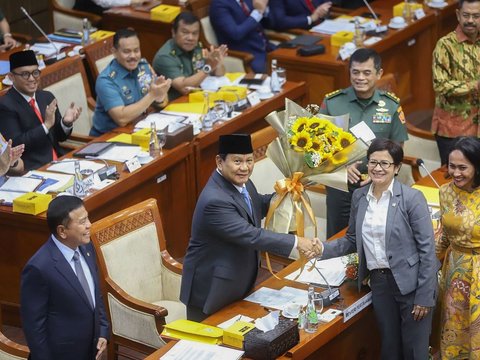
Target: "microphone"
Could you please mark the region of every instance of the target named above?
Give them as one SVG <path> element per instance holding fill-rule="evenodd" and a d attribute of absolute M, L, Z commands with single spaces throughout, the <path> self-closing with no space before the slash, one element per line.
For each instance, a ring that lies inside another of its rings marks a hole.
<path fill-rule="evenodd" d="M 378 34 L 378 33 L 382 33 L 387 31 L 387 26 L 383 25 L 381 25 L 381 21 L 379 19 L 377 15 L 374 11 L 370 5 L 367 0 L 363 0 L 363 1 L 365 5 L 368 9 L 370 13 L 373 17 L 375 21 L 376 25 L 375 30 L 374 32 Z"/>
<path fill-rule="evenodd" d="M 332 304 L 334 302 L 340 297 L 340 293 L 339 288 L 332 288 L 329 283 L 320 270 L 315 265 L 315 269 L 319 274 L 322 278 L 326 285 L 327 285 L 328 289 L 316 294 L 316 299 L 322 299 L 323 303 L 324 306 L 328 306 Z M 317 287 L 321 285 L 321 284 L 314 283 L 310 283 L 308 284 Z"/>
<path fill-rule="evenodd" d="M 54 48 L 56 51 L 56 60 L 60 60 L 64 58 L 65 57 L 65 53 L 60 54 L 60 50 L 55 44 L 55 43 L 50 40 L 47 35 L 38 24 L 30 15 L 23 6 L 19 6 L 21 10 L 29 20 L 39 31 L 47 40 Z"/>
<path fill-rule="evenodd" d="M 438 189 L 440 186 L 435 179 L 431 174 L 429 170 L 425 167 L 424 162 L 421 158 L 419 158 L 416 160 L 416 164 L 424 169 L 429 177 L 430 177 Z"/>
<path fill-rule="evenodd" d="M 85 156 L 85 159 L 98 160 L 102 161 L 103 162 L 105 166 L 97 171 L 97 173 L 101 181 L 102 181 L 108 178 L 113 175 L 117 172 L 116 166 L 112 165 L 109 165 L 107 161 L 105 159 L 97 158 L 93 156 Z"/>

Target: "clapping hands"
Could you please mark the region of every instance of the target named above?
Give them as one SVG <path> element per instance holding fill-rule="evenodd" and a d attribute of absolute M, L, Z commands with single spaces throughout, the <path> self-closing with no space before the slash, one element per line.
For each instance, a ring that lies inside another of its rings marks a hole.
<path fill-rule="evenodd" d="M 299 252 L 309 259 L 321 256 L 321 255 L 323 251 L 323 247 L 319 239 L 317 238 L 310 239 L 302 237 L 298 237 L 298 239 L 297 248 Z"/>

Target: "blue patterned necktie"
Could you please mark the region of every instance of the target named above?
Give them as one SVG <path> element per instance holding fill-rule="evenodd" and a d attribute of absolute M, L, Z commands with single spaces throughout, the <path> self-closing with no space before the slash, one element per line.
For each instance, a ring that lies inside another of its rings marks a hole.
<path fill-rule="evenodd" d="M 252 206 L 250 196 L 246 187 L 244 186 L 241 193 L 249 209 L 249 212 L 251 216 L 252 214 Z"/>
<path fill-rule="evenodd" d="M 94 306 L 91 292 L 84 272 L 81 264 L 78 251 L 75 251 L 73 256 L 75 271 L 78 279 L 87 297 L 92 308 L 94 308 Z"/>

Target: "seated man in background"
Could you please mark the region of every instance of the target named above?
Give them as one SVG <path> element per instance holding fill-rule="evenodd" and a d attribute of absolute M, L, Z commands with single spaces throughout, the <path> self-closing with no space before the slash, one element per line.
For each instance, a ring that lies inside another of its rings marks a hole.
<path fill-rule="evenodd" d="M 254 72 L 259 73 L 265 73 L 267 52 L 274 50 L 275 46 L 269 42 L 264 32 L 263 26 L 267 27 L 271 26 L 271 20 L 268 16 L 268 0 L 212 0 L 209 11 L 210 20 L 219 42 L 227 45 L 229 49 L 243 51 L 250 53 L 254 56 L 251 66 Z"/>
<path fill-rule="evenodd" d="M 15 52 L 10 55 L 10 71 L 8 75 L 14 85 L 4 96 L 0 97 L 0 132 L 6 139 L 11 139 L 14 146 L 25 144 L 25 150 L 22 157 L 26 171 L 38 168 L 65 154 L 59 143 L 66 140 L 72 131 L 73 124 L 78 118 L 82 110 L 72 102 L 67 109 L 62 117 L 57 107 L 57 101 L 52 93 L 38 89 L 41 73 L 39 69 L 35 53 L 31 50 Z"/>
<path fill-rule="evenodd" d="M 217 48 L 203 49 L 199 42 L 200 30 L 200 22 L 198 18 L 190 12 L 182 12 L 175 19 L 173 23 L 172 34 L 172 39 L 169 40 L 159 49 L 154 58 L 153 63 L 154 70 L 159 74 L 163 75 L 167 78 L 172 79 L 172 85 L 169 92 L 169 100 L 173 100 L 188 93 L 191 88 L 198 88 L 203 80 L 210 75 L 221 76 L 225 74 L 225 69 L 223 63 L 224 56 L 226 56 L 227 50 L 226 44 Z"/>
<path fill-rule="evenodd" d="M 11 33 L 10 32 L 10 27 L 8 22 L 4 15 L 2 10 L 0 8 L 0 34 L 1 38 L 0 47 L 0 52 L 3 52 L 15 46 L 16 46 L 17 41 L 13 38 Z"/>
<path fill-rule="evenodd" d="M 150 1 L 148 0 L 75 0 L 75 3 L 73 9 L 88 12 L 95 13 L 101 15 L 103 12 L 105 10 L 112 7 L 123 6 L 130 6 L 142 5 L 140 4 Z"/>
<path fill-rule="evenodd" d="M 282 31 L 295 28 L 308 29 L 317 24 L 322 19 L 326 17 L 332 4 L 331 1 L 321 0 L 270 0 L 270 4 L 272 23 L 272 28 L 275 30 Z"/>
<path fill-rule="evenodd" d="M 171 79 L 166 80 L 163 76 L 157 77 L 153 70 L 146 60 L 141 57 L 140 42 L 135 31 L 131 29 L 121 29 L 116 32 L 113 39 L 113 52 L 114 58 L 106 68 L 99 75 L 96 82 L 96 90 L 97 96 L 96 107 L 93 118 L 93 125 L 90 131 L 90 136 L 98 136 L 119 127 L 125 126 L 137 119 L 152 105 L 164 106 L 168 100 L 167 94 L 171 84 Z"/>

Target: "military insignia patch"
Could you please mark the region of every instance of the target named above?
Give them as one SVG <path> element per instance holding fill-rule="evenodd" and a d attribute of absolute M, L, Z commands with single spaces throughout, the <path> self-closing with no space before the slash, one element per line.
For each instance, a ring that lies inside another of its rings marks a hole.
<path fill-rule="evenodd" d="M 378 124 L 387 124 L 391 123 L 392 117 L 390 114 L 381 113 L 377 113 L 372 116 L 372 122 Z"/>
<path fill-rule="evenodd" d="M 385 95 L 389 97 L 391 99 L 398 103 L 400 102 L 400 100 L 395 94 L 390 92 L 386 92 Z"/>
<path fill-rule="evenodd" d="M 386 103 L 384 102 L 386 101 L 380 100 L 378 104 L 379 107 L 385 107 Z"/>
<path fill-rule="evenodd" d="M 407 123 L 406 122 L 406 119 L 402 108 L 400 105 L 397 110 L 397 111 L 399 118 L 400 122 L 403 124 Z"/>
<path fill-rule="evenodd" d="M 336 90 L 325 95 L 325 98 L 331 98 L 341 93 L 341 89 L 337 89 L 339 90 Z"/>

